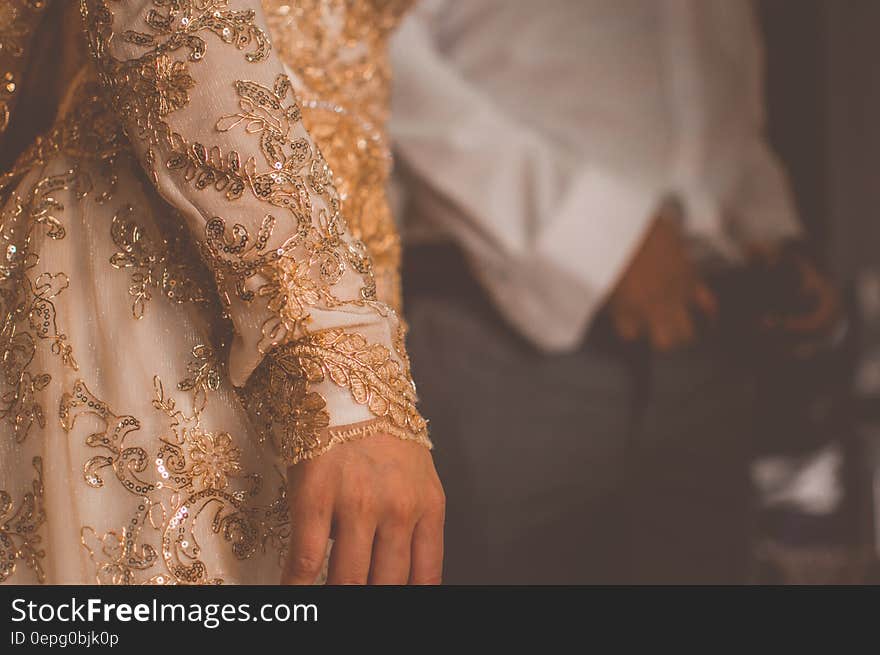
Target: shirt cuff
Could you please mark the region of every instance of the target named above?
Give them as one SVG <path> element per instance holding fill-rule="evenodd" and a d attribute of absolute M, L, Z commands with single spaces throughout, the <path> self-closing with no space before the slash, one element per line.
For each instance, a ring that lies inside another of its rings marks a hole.
<path fill-rule="evenodd" d="M 638 247 L 660 205 L 661 191 L 628 181 L 625 177 L 590 167 L 579 174 L 569 187 L 575 190 L 562 205 L 558 214 L 541 233 L 536 246 L 536 255 L 548 265 L 558 269 L 559 276 L 580 287 L 581 293 L 567 298 L 567 314 L 578 319 L 570 324 L 568 335 L 558 334 L 557 340 L 564 349 L 578 341 L 616 284 Z"/>

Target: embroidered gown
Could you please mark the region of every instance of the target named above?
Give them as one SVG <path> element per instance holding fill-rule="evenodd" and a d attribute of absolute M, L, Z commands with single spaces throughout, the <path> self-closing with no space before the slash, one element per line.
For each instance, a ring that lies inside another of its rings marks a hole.
<path fill-rule="evenodd" d="M 403 342 L 403 324 L 397 317 L 399 245 L 384 192 L 389 160 L 383 132 L 389 84 L 384 41 L 404 8 L 396 0 L 10 0 L 0 5 L 0 351 L 0 580 L 16 583 L 277 583 L 288 534 L 285 465 L 320 455 L 335 444 L 381 431 L 429 446 L 425 422 L 419 415 Z M 42 120 L 46 123 L 38 137 L 27 132 Z"/>

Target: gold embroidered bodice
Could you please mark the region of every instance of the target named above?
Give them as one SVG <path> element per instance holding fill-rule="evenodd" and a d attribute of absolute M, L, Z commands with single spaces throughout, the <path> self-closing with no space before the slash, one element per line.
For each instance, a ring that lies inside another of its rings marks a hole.
<path fill-rule="evenodd" d="M 22 177 L 58 153 L 99 163 L 112 184 L 117 157 L 133 155 L 143 166 L 145 183 L 192 234 L 193 247 L 163 254 L 162 292 L 179 301 L 204 299 L 186 260 L 199 259 L 209 267 L 226 317 L 234 328 L 228 372 L 260 429 L 272 438 L 289 464 L 318 455 L 339 441 L 380 431 L 429 445 L 425 422 L 419 415 L 403 342 L 404 328 L 394 310 L 399 304 L 399 241 L 385 194 L 390 158 L 384 130 L 390 86 L 384 41 L 409 2 L 393 0 L 82 0 L 13 0 L 0 5 L 0 140 L 6 156 L 13 150 L 11 136 L 20 137 L 15 109 L 33 62 L 27 53 L 51 47 L 63 52 L 67 69 L 83 58 L 81 69 L 65 81 L 54 124 L 21 153 L 15 166 L 0 175 L 0 200 L 5 200 Z M 0 228 L 9 262 L 2 266 L 6 280 L 20 274 L 28 246 L 8 224 Z M 79 36 L 81 25 L 57 17 L 74 7 L 83 16 L 86 38 Z M 38 104 L 47 105 L 51 96 L 43 84 Z M 126 221 L 122 215 L 117 235 L 124 240 Z M 188 279 L 168 278 L 175 269 Z"/>
<path fill-rule="evenodd" d="M 298 2 L 262 0 L 279 55 L 301 81 L 300 98 L 306 127 L 318 143 L 334 171 L 336 184 L 352 234 L 365 243 L 372 256 L 379 297 L 400 310 L 400 244 L 386 196 L 391 157 L 385 130 L 390 99 L 390 73 L 385 41 L 413 0 L 305 0 Z"/>
<path fill-rule="evenodd" d="M 385 41 L 413 0 L 261 0 L 276 52 L 295 75 L 304 124 L 319 145 L 335 176 L 335 182 L 352 236 L 363 241 L 371 254 L 379 297 L 400 311 L 400 244 L 385 192 L 391 161 L 385 126 L 388 117 L 390 74 Z M 51 0 L 16 0 L 0 4 L 0 138 L 9 122 L 12 96 L 22 92 L 23 73 L 28 66 L 27 43 Z M 69 72 L 85 64 L 86 53 L 77 30 L 60 31 L 57 25 L 38 36 L 34 49 L 54 53 L 52 67 L 60 60 Z M 55 22 L 77 25 L 78 3 L 70 1 L 58 14 L 68 13 Z M 51 97 L 59 100 L 72 76 L 63 74 L 50 81 L 59 86 Z M 28 109 L 47 106 L 44 74 L 40 97 L 31 101 Z M 20 142 L 29 135 L 19 135 Z"/>

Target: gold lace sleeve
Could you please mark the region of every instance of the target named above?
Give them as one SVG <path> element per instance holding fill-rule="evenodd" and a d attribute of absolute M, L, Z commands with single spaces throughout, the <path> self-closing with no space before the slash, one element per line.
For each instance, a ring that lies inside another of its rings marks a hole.
<path fill-rule="evenodd" d="M 416 410 L 416 397 L 403 344 L 403 326 L 394 312 L 377 300 L 369 254 L 363 244 L 349 236 L 330 168 L 304 127 L 294 90 L 297 81 L 272 52 L 260 4 L 254 0 L 80 0 L 86 29 L 104 88 L 122 120 L 146 171 L 164 198 L 177 209 L 192 230 L 214 275 L 236 332 L 229 359 L 229 371 L 255 421 L 274 441 L 288 464 L 313 457 L 341 442 L 380 431 L 430 446 L 425 422 Z"/>

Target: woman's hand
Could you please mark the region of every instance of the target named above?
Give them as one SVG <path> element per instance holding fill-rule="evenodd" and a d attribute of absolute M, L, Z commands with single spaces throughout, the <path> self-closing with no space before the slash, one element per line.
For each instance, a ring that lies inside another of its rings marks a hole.
<path fill-rule="evenodd" d="M 445 498 L 430 452 L 424 446 L 381 433 L 365 438 L 338 445 L 313 460 L 301 462 L 288 468 L 288 493 L 292 531 L 282 584 L 313 584 L 322 570 L 329 537 L 333 539 L 327 584 L 440 584 L 442 571 Z"/>

